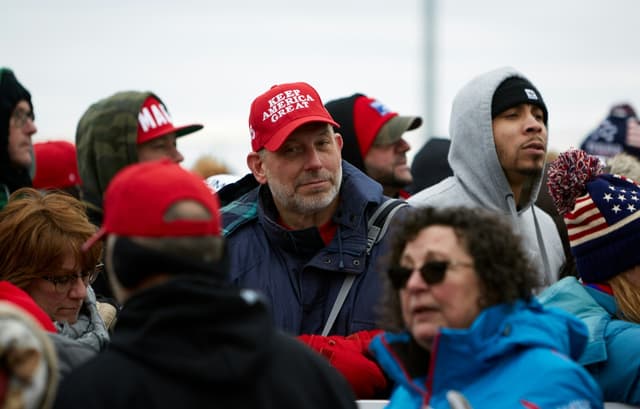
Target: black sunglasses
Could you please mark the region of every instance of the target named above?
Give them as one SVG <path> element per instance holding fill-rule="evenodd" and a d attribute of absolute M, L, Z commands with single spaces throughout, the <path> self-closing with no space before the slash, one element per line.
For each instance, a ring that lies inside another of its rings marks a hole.
<path fill-rule="evenodd" d="M 434 285 L 442 282 L 448 269 L 457 265 L 469 267 L 473 267 L 473 264 L 469 262 L 451 261 L 426 261 L 419 270 L 422 279 L 429 285 Z M 397 265 L 389 268 L 388 276 L 394 289 L 400 289 L 405 288 L 407 282 L 415 269 Z"/>

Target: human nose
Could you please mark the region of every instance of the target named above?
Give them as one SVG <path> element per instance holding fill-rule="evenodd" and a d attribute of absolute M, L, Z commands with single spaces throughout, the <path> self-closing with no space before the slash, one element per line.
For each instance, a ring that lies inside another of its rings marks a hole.
<path fill-rule="evenodd" d="M 322 167 L 322 161 L 321 161 L 319 152 L 315 149 L 314 150 L 313 148 L 308 150 L 308 154 L 306 155 L 305 166 L 306 169 L 317 169 Z"/>
<path fill-rule="evenodd" d="M 80 275 L 74 280 L 69 292 L 69 297 L 76 299 L 84 299 L 87 294 L 87 285 L 82 279 Z"/>
<path fill-rule="evenodd" d="M 183 155 L 180 152 L 177 148 L 178 147 L 173 147 L 171 152 L 170 155 L 171 160 L 176 163 L 181 163 L 184 159 Z"/>
<path fill-rule="evenodd" d="M 27 118 L 24 123 L 23 128 L 26 134 L 30 136 L 36 133 L 37 132 L 37 128 L 34 121 L 31 118 Z"/>
<path fill-rule="evenodd" d="M 409 290 L 421 290 L 425 289 L 428 285 L 424 280 L 421 275 L 419 268 L 413 268 L 405 286 Z"/>
<path fill-rule="evenodd" d="M 407 152 L 411 147 L 409 143 L 403 138 L 401 138 L 396 142 L 395 147 L 396 151 L 400 152 L 401 153 Z"/>
<path fill-rule="evenodd" d="M 529 112 L 526 114 L 525 121 L 526 130 L 531 131 L 540 132 L 542 129 L 544 125 L 540 119 L 535 116 L 533 112 Z"/>

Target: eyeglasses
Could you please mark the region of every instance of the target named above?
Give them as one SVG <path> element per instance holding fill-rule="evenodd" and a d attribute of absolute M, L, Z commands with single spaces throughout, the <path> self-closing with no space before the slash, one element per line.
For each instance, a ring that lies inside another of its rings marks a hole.
<path fill-rule="evenodd" d="M 85 286 L 92 284 L 100 273 L 103 271 L 104 267 L 103 263 L 98 263 L 94 269 L 86 272 L 63 275 L 57 275 L 43 276 L 42 278 L 54 285 L 56 292 L 61 293 L 65 293 L 70 290 L 78 278 L 80 278 Z"/>
<path fill-rule="evenodd" d="M 21 109 L 16 109 L 11 116 L 14 122 L 14 126 L 18 128 L 22 128 L 27 122 L 27 120 L 34 121 L 35 117 L 33 111 L 28 111 Z"/>
<path fill-rule="evenodd" d="M 419 270 L 422 279 L 429 285 L 434 285 L 442 282 L 448 269 L 458 266 L 468 267 L 472 267 L 473 263 L 469 262 L 455 261 L 434 261 L 426 261 Z M 390 267 L 388 272 L 388 276 L 394 289 L 400 289 L 405 288 L 408 280 L 416 268 L 408 268 L 398 265 Z"/>

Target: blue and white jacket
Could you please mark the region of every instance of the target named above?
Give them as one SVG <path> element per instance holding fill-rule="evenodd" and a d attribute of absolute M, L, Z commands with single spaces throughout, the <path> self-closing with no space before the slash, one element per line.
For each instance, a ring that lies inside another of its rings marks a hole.
<path fill-rule="evenodd" d="M 375 306 L 381 293 L 380 266 L 378 260 L 384 249 L 389 235 L 371 250 L 371 255 L 366 255 L 368 219 L 378 206 L 388 198 L 384 196 L 380 185 L 347 162 L 342 161 L 343 178 L 340 193 L 340 204 L 332 220 L 339 226 L 333 240 L 326 247 L 316 227 L 294 231 L 287 230 L 277 223 L 277 213 L 270 192 L 266 186 L 256 188 L 222 208 L 223 225 L 228 247 L 231 281 L 240 287 L 254 289 L 264 294 L 271 304 L 273 318 L 277 327 L 293 335 L 321 333 L 347 273 L 357 275 L 330 334 L 335 335 L 348 335 L 361 330 L 368 330 L 376 328 Z"/>
<path fill-rule="evenodd" d="M 566 277 L 541 293 L 539 299 L 545 305 L 560 308 L 580 318 L 587 326 L 589 334 L 589 341 L 584 353 L 580 356 L 579 363 L 584 364 L 603 390 L 605 401 L 622 402 L 640 406 L 640 325 L 619 318 L 620 314 L 614 297 L 596 289 L 584 286 L 573 277 Z"/>
<path fill-rule="evenodd" d="M 601 390 L 587 371 L 574 361 L 583 352 L 587 339 L 587 332 L 583 323 L 563 311 L 543 308 L 536 300 L 493 306 L 483 311 L 468 329 L 442 328 L 434 340 L 430 354 L 417 346 L 408 332 L 396 334 L 386 332 L 374 338 L 369 347 L 379 364 L 395 384 L 388 408 L 449 408 L 445 393 L 453 389 L 463 394 L 474 409 L 517 408 L 603 408 Z"/>

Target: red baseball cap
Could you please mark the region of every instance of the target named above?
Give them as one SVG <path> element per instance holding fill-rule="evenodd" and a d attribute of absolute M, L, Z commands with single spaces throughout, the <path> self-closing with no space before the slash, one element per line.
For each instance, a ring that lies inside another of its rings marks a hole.
<path fill-rule="evenodd" d="M 177 127 L 173 125 L 172 120 L 165 106 L 160 100 L 153 96 L 149 96 L 143 104 L 138 115 L 138 130 L 137 143 L 140 144 L 156 138 L 161 137 L 170 133 L 176 133 L 176 138 L 202 129 L 204 125 L 198 124 L 194 124 Z"/>
<path fill-rule="evenodd" d="M 311 122 L 324 122 L 339 127 L 324 106 L 316 90 L 308 84 L 303 82 L 273 85 L 268 91 L 259 96 L 252 102 L 249 119 L 252 149 L 256 152 L 263 148 L 272 151 L 276 151 L 293 131 L 301 125 Z"/>
<path fill-rule="evenodd" d="M 107 235 L 112 234 L 123 236 L 158 237 L 221 236 L 221 220 L 218 197 L 208 187 L 203 179 L 168 160 L 164 160 L 139 163 L 127 166 L 117 173 L 107 187 L 104 199 L 104 221 L 102 226 L 83 246 L 83 250 L 88 250 L 96 242 Z M 196 201 L 210 212 L 211 218 L 207 220 L 181 220 L 165 221 L 165 214 L 174 204 L 186 200 Z"/>
<path fill-rule="evenodd" d="M 34 178 L 32 182 L 34 188 L 39 189 L 62 189 L 77 185 L 81 185 L 81 180 L 78 169 L 76 148 L 74 144 L 66 141 L 48 141 L 33 144 L 36 165 Z"/>
<path fill-rule="evenodd" d="M 400 139 L 405 131 L 416 129 L 422 125 L 422 118 L 414 116 L 401 116 L 396 112 L 392 111 L 377 99 L 365 96 L 360 96 L 355 100 L 353 111 L 354 128 L 362 156 L 364 158 L 373 144 L 382 145 L 392 143 Z"/>

